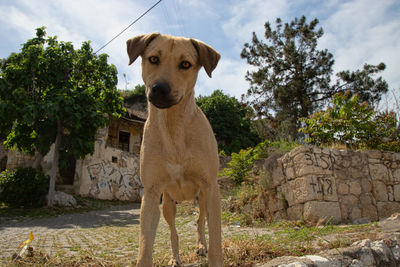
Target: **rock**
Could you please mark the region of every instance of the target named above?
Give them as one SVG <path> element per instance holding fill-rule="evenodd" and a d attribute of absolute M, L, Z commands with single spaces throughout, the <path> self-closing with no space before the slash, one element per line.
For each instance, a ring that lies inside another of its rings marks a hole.
<path fill-rule="evenodd" d="M 54 204 L 55 206 L 66 207 L 76 207 L 77 205 L 77 203 L 75 199 L 72 195 L 67 194 L 61 191 L 56 191 L 55 193 L 54 200 Z"/>
<path fill-rule="evenodd" d="M 345 195 L 349 194 L 349 185 L 348 185 L 345 183 L 339 183 L 338 187 L 337 188 L 337 193 L 341 195 Z"/>
<path fill-rule="evenodd" d="M 376 180 L 387 181 L 389 180 L 388 171 L 387 167 L 385 165 L 381 164 L 369 164 L 370 174 L 372 178 L 372 179 Z"/>
<path fill-rule="evenodd" d="M 400 184 L 395 185 L 393 186 L 394 200 L 400 202 Z"/>
<path fill-rule="evenodd" d="M 357 196 L 361 194 L 361 188 L 360 183 L 356 182 L 351 182 L 349 186 L 350 192 L 350 194 L 352 194 Z"/>
<path fill-rule="evenodd" d="M 341 214 L 339 204 L 338 202 L 327 202 L 313 201 L 309 201 L 304 204 L 304 210 L 303 215 L 305 220 L 316 223 L 317 222 L 322 218 L 325 222 L 329 220 L 332 223 L 336 224 L 340 222 L 341 220 Z"/>
<path fill-rule="evenodd" d="M 352 260 L 352 261 L 350 265 L 350 267 L 364 267 L 364 265 L 360 260 L 356 259 Z"/>
<path fill-rule="evenodd" d="M 385 201 L 387 202 L 377 202 L 377 209 L 379 218 L 384 218 L 389 217 L 393 214 L 397 212 L 400 212 L 400 202 L 391 202 Z"/>
<path fill-rule="evenodd" d="M 306 264 L 301 262 L 292 262 L 294 263 L 284 264 L 278 265 L 278 267 L 306 267 L 310 266 Z"/>
<path fill-rule="evenodd" d="M 372 191 L 374 196 L 377 201 L 388 201 L 387 189 L 385 184 L 383 182 L 378 180 L 374 180 L 373 182 L 372 180 Z"/>
<path fill-rule="evenodd" d="M 287 215 L 289 220 L 300 220 L 303 216 L 303 210 L 304 204 L 295 204 L 287 209 Z"/>
<path fill-rule="evenodd" d="M 309 259 L 318 267 L 330 267 L 335 266 L 331 261 L 326 258 L 320 256 L 314 255 L 306 255 L 305 258 Z"/>
<path fill-rule="evenodd" d="M 391 251 L 393 256 L 396 261 L 400 262 L 400 246 L 398 245 L 394 246 L 396 247 L 391 248 Z"/>
<path fill-rule="evenodd" d="M 363 218 L 358 218 L 352 221 L 352 223 L 356 225 L 367 224 L 371 223 L 371 219 L 367 217 L 361 217 Z"/>
<path fill-rule="evenodd" d="M 384 240 L 381 240 L 371 243 L 371 248 L 375 254 L 376 255 L 375 258 L 377 258 L 377 263 L 381 266 L 390 266 L 390 262 L 394 262 L 392 261 L 394 260 L 391 252 L 391 249 L 389 249 Z"/>

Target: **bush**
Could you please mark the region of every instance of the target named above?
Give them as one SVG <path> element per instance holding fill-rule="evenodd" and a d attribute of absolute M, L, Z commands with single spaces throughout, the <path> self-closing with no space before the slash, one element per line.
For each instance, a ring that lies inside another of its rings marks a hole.
<path fill-rule="evenodd" d="M 254 152 L 257 158 L 267 158 L 270 156 L 275 153 L 284 154 L 289 152 L 297 146 L 299 144 L 295 141 L 293 141 L 289 138 L 290 139 L 285 139 L 281 138 L 280 140 L 274 141 L 268 140 L 268 139 L 263 142 L 259 143 L 254 149 Z"/>
<path fill-rule="evenodd" d="M 231 160 L 228 164 L 228 168 L 224 169 L 222 174 L 232 178 L 234 183 L 238 185 L 242 184 L 242 182 L 246 181 L 248 177 L 248 175 L 253 166 L 253 164 L 256 159 L 253 148 L 250 148 L 246 150 L 241 149 L 239 153 L 232 153 L 231 156 Z"/>
<path fill-rule="evenodd" d="M 324 111 L 317 112 L 306 118 L 301 119 L 306 125 L 298 131 L 309 135 L 309 143 L 317 145 L 323 145 L 340 144 L 352 149 L 381 149 L 400 152 L 400 127 L 394 112 L 376 112 L 373 107 L 362 101 L 361 103 L 359 95 L 351 95 L 348 91 L 345 94 L 341 93 L 336 94 L 333 99 L 330 106 Z"/>
<path fill-rule="evenodd" d="M 41 171 L 37 171 L 32 168 L 19 168 L 12 171 L 5 171 L 0 174 L 0 201 L 4 202 L 7 205 L 17 207 L 23 206 L 26 207 L 37 207 L 45 204 L 45 197 L 49 188 L 49 177 L 44 175 Z"/>

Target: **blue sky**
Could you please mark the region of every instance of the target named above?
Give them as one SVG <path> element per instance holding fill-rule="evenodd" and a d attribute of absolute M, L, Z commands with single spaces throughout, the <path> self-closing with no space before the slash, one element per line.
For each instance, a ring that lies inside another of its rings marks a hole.
<path fill-rule="evenodd" d="M 208 95 L 216 89 L 221 89 L 226 93 L 239 98 L 241 94 L 245 93 L 249 85 L 245 78 L 245 73 L 250 67 L 239 56 L 245 42 L 250 42 L 253 30 L 261 37 L 263 33 L 265 21 L 274 22 L 278 16 L 285 22 L 306 15 L 308 22 L 317 17 L 325 33 L 318 43 L 321 49 L 327 48 L 334 56 L 335 60 L 334 71 L 359 69 L 366 63 L 372 64 L 385 63 L 388 67 L 382 75 L 392 89 L 399 95 L 400 87 L 400 1 L 396 0 L 291 0 L 175 0 L 163 0 L 160 4 L 137 23 L 100 52 L 109 54 L 109 61 L 117 66 L 119 74 L 119 88 L 124 89 L 126 85 L 123 74 L 126 73 L 128 90 L 141 82 L 140 59 L 129 67 L 126 51 L 126 39 L 141 34 L 155 32 L 196 38 L 205 42 L 214 47 L 223 56 L 211 79 L 201 70 L 195 90 L 197 94 Z M 12 52 L 17 52 L 26 40 L 33 37 L 37 27 L 46 26 L 48 35 L 52 36 L 57 35 L 60 40 L 73 42 L 77 49 L 83 41 L 90 40 L 95 51 L 117 34 L 157 1 L 157 0 L 36 0 L 1 0 L 0 5 L 0 33 L 2 37 L 0 44 L 0 57 L 5 58 Z"/>

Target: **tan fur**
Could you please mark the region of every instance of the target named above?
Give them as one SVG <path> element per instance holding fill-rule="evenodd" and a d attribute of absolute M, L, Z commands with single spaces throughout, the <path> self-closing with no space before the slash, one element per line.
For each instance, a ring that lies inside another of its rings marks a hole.
<path fill-rule="evenodd" d="M 127 41 L 127 49 L 131 64 L 140 55 L 142 59 L 142 77 L 146 87 L 146 94 L 148 99 L 154 83 L 164 83 L 169 84 L 171 91 L 170 95 L 174 105 L 168 108 L 158 108 L 149 102 L 148 110 L 149 114 L 145 126 L 140 158 L 140 175 L 144 190 L 140 218 L 140 244 L 137 266 L 152 266 L 152 254 L 155 237 L 160 214 L 159 207 L 160 197 L 163 193 L 163 214 L 170 227 L 171 235 L 172 259 L 169 265 L 180 266 L 178 242 L 178 236 L 175 227 L 176 202 L 195 199 L 198 195 L 200 211 L 198 222 L 198 255 L 204 255 L 208 252 L 205 237 L 205 217 L 207 217 L 209 233 L 209 243 L 208 258 L 209 266 L 223 266 L 223 260 L 221 242 L 221 221 L 220 196 L 217 180 L 217 175 L 219 164 L 216 141 L 210 125 L 205 116 L 195 103 L 194 88 L 198 72 L 202 66 L 210 77 L 219 60 L 220 56 L 213 48 L 197 40 L 175 37 L 157 34 L 150 34 L 135 37 Z M 191 68 L 187 69 L 178 68 L 182 61 L 186 61 L 192 64 Z M 152 56 L 157 56 L 160 60 L 159 64 L 151 64 L 148 59 Z"/>

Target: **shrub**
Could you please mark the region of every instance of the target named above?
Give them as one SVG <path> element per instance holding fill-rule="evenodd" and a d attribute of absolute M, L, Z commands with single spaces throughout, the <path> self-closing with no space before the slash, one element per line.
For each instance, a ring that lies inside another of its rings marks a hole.
<path fill-rule="evenodd" d="M 376 112 L 373 107 L 364 102 L 361 103 L 359 95 L 351 95 L 348 91 L 345 94 L 341 93 L 336 94 L 333 99 L 330 106 L 324 111 L 316 112 L 309 117 L 301 119 L 307 125 L 298 131 L 310 135 L 309 142 L 316 145 L 321 145 L 342 144 L 353 149 L 381 149 L 395 151 L 400 151 L 400 130 L 396 115 L 392 112 Z"/>
<path fill-rule="evenodd" d="M 37 171 L 32 168 L 19 168 L 12 171 L 5 171 L 0 174 L 0 200 L 6 204 L 6 205 L 18 207 L 20 206 L 29 207 L 36 207 L 45 204 L 45 197 L 48 191 L 49 187 L 49 177 L 44 175 L 41 171 Z"/>
<path fill-rule="evenodd" d="M 250 148 L 246 150 L 241 149 L 239 153 L 232 153 L 231 156 L 231 160 L 228 164 L 228 168 L 224 169 L 222 174 L 232 178 L 235 184 L 238 185 L 242 184 L 242 182 L 246 181 L 248 177 L 248 175 L 253 166 L 253 164 L 256 159 L 253 148 Z"/>
<path fill-rule="evenodd" d="M 289 139 L 281 139 L 276 141 L 266 140 L 265 141 L 260 143 L 254 148 L 254 152 L 257 158 L 267 158 L 272 155 L 271 154 L 275 153 L 284 154 L 291 151 L 291 150 L 295 148 L 298 144 L 296 141 L 292 141 L 289 137 Z"/>

